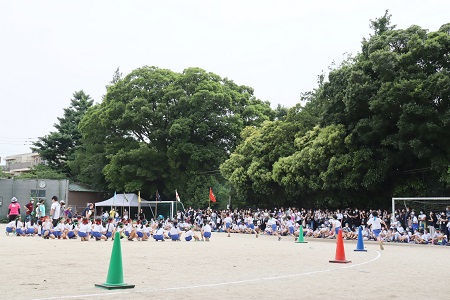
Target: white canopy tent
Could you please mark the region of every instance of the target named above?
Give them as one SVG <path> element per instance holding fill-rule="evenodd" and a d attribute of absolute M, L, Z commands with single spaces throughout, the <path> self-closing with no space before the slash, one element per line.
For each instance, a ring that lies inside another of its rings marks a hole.
<path fill-rule="evenodd" d="M 125 216 L 124 208 L 128 207 L 128 217 L 132 218 L 131 212 L 131 208 L 138 208 L 144 206 L 150 207 L 150 202 L 142 198 L 140 204 L 138 200 L 138 195 L 131 193 L 126 194 L 117 194 L 109 199 L 100 202 L 94 203 L 95 207 L 113 207 L 118 209 L 121 208 L 120 215 Z"/>
<path fill-rule="evenodd" d="M 117 194 L 111 198 L 100 202 L 95 203 L 96 208 L 97 207 L 138 207 L 139 205 L 138 199 L 138 195 L 137 195 L 133 193 L 130 193 L 126 194 Z M 150 201 L 145 200 L 141 198 L 141 205 L 147 205 L 151 203 Z"/>
<path fill-rule="evenodd" d="M 125 194 L 117 194 L 109 199 L 100 202 L 94 203 L 96 207 L 110 207 L 121 208 L 121 215 L 123 216 L 124 212 L 124 208 L 128 207 L 129 217 L 132 217 L 131 212 L 131 208 L 137 208 L 150 209 L 152 216 L 156 219 L 155 213 L 164 217 L 169 217 L 171 218 L 176 217 L 176 213 L 178 209 L 184 210 L 184 206 L 181 202 L 173 201 L 148 201 L 141 198 L 140 204 L 138 201 L 138 195 L 131 193 Z M 155 209 L 155 212 L 152 210 Z M 159 210 L 159 213 L 156 212 Z M 132 211 L 136 211 L 135 209 Z"/>

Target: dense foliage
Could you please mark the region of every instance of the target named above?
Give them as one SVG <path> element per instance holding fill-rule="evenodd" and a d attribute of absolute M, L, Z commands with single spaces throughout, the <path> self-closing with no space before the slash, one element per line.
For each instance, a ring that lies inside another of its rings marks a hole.
<path fill-rule="evenodd" d="M 362 52 L 331 71 L 326 82 L 322 81 L 317 89 L 308 95 L 308 101 L 305 107 L 292 108 L 290 118 L 280 122 L 265 122 L 261 128 L 248 129 L 243 132 L 243 141 L 221 168 L 224 177 L 231 181 L 238 192 L 246 195 L 249 203 L 267 203 L 307 205 L 332 207 L 352 205 L 365 205 L 387 206 L 392 196 L 441 196 L 449 193 L 450 175 L 450 140 L 448 136 L 450 125 L 450 24 L 444 25 L 436 32 L 429 32 L 415 25 L 405 30 L 396 30 L 389 22 L 388 13 L 383 17 L 372 22 L 374 35 L 362 42 Z"/>
<path fill-rule="evenodd" d="M 254 98 L 252 89 L 198 68 L 189 68 L 180 73 L 154 67 L 142 67 L 123 77 L 117 70 L 102 102 L 91 107 L 92 101 L 82 92 L 75 93 L 71 108 L 67 109 L 55 132 L 37 142 L 36 147 L 50 166 L 98 189 L 135 192 L 139 190 L 144 198 L 152 200 L 157 190 L 166 199 L 175 200 L 175 188 L 185 204 L 203 208 L 208 202 L 209 186 L 213 187 L 219 206 L 223 208 L 231 196 L 234 206 L 318 206 L 322 207 L 365 206 L 387 207 L 392 196 L 448 196 L 450 183 L 450 140 L 447 135 L 450 130 L 450 24 L 444 25 L 434 33 L 416 26 L 400 30 L 391 25 L 387 11 L 384 16 L 371 22 L 373 34 L 362 42 L 361 52 L 330 71 L 327 78 L 321 75 L 316 90 L 302 94 L 301 103 L 289 109 L 279 106 L 273 111 L 268 103 Z"/>
<path fill-rule="evenodd" d="M 251 88 L 237 85 L 230 80 L 197 68 L 187 69 L 180 73 L 154 67 L 144 67 L 133 71 L 123 78 L 116 78 L 115 83 L 109 86 L 102 103 L 93 107 L 82 121 L 80 127 L 83 137 L 83 144 L 77 152 L 75 161 L 71 165 L 79 180 L 98 186 L 107 184 L 108 189 L 120 191 L 140 191 L 150 200 L 158 189 L 163 199 L 174 199 L 176 188 L 185 203 L 206 205 L 208 201 L 209 186 L 213 187 L 222 204 L 226 204 L 229 188 L 225 188 L 226 182 L 220 175 L 219 166 L 233 152 L 240 140 L 240 133 L 245 126 L 257 126 L 268 120 L 274 119 L 276 112 L 271 109 L 269 103 L 256 99 Z M 282 116 L 282 108 L 278 112 Z"/>
<path fill-rule="evenodd" d="M 81 135 L 78 128 L 78 125 L 86 112 L 93 104 L 93 100 L 81 90 L 74 93 L 71 102 L 71 106 L 64 109 L 64 116 L 58 119 L 58 123 L 53 125 L 58 131 L 51 132 L 46 136 L 39 138 L 37 142 L 33 143 L 32 150 L 39 153 L 42 159 L 45 160 L 46 164 L 52 168 L 57 172 L 66 174 L 66 176 L 70 176 L 70 169 L 68 165 L 68 162 L 74 159 L 73 155 L 75 151 L 80 144 Z"/>

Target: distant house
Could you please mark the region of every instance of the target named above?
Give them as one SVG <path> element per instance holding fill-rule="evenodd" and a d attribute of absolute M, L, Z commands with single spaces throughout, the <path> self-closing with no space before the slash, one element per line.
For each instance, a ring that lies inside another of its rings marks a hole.
<path fill-rule="evenodd" d="M 19 154 L 6 157 L 5 162 L 6 160 L 6 172 L 14 175 L 18 175 L 22 173 L 29 172 L 31 168 L 44 162 L 43 161 L 38 153 L 27 153 L 23 154 Z"/>

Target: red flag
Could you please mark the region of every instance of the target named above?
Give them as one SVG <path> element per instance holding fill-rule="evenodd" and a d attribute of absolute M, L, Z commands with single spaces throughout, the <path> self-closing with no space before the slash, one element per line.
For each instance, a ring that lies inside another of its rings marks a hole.
<path fill-rule="evenodd" d="M 215 202 L 216 202 L 216 199 L 211 187 L 210 188 L 210 196 L 209 194 L 210 201 Z"/>

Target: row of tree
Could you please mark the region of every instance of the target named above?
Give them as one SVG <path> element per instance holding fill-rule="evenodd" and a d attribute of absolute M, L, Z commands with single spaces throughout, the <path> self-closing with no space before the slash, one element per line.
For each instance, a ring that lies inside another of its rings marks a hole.
<path fill-rule="evenodd" d="M 390 17 L 387 12 L 384 16 L 371 22 L 374 33 L 362 42 L 361 52 L 330 71 L 327 81 L 321 76 L 316 90 L 302 95 L 301 103 L 289 109 L 280 106 L 273 111 L 269 103 L 256 99 L 250 87 L 236 85 L 233 81 L 197 68 L 189 68 L 180 73 L 154 67 L 139 68 L 124 77 L 117 71 L 101 103 L 96 104 L 82 91 L 75 93 L 70 107 L 55 126 L 57 130 L 42 138 L 35 144 L 35 148 L 53 169 L 76 180 L 104 190 L 140 191 L 150 199 L 158 189 L 165 199 L 174 199 L 176 188 L 186 204 L 203 207 L 208 201 L 208 188 L 212 186 L 222 208 L 232 197 L 234 206 L 312 206 L 331 207 L 354 206 L 387 206 L 392 196 L 442 196 L 449 193 L 450 179 L 450 141 L 448 134 L 450 127 L 450 24 L 444 25 L 435 33 L 415 26 L 402 30 L 390 25 Z"/>

